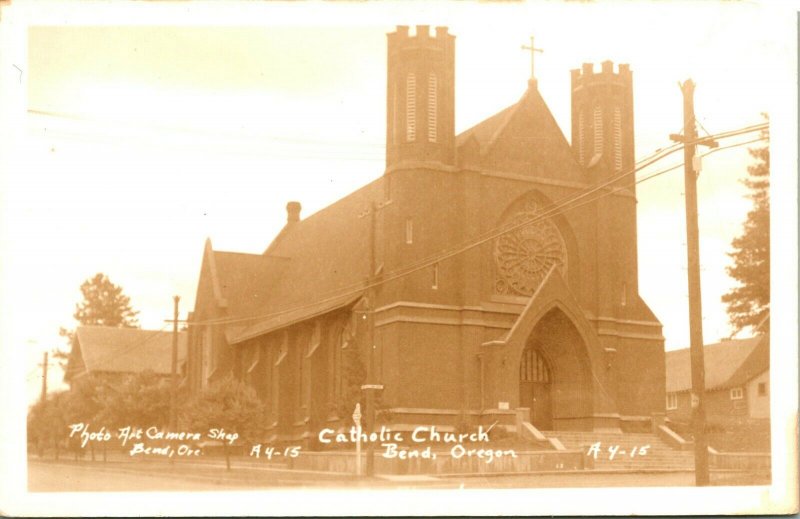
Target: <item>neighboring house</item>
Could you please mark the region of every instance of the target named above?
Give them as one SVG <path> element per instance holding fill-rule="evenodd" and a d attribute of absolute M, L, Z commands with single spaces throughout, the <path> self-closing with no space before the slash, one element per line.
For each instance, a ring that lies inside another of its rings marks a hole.
<path fill-rule="evenodd" d="M 704 353 L 706 399 L 705 403 L 707 424 L 720 426 L 769 419 L 769 394 L 770 390 L 769 375 L 769 333 L 750 338 L 724 341 L 705 346 Z M 688 424 L 691 417 L 691 369 L 689 348 L 666 352 L 666 412 L 669 419 L 675 422 Z"/>
<path fill-rule="evenodd" d="M 122 328 L 99 326 L 79 326 L 76 331 L 76 342 L 70 354 L 64 380 L 69 383 L 87 374 L 116 377 L 126 374 L 134 374 L 148 371 L 164 377 L 171 375 L 172 351 L 172 331 L 154 331 L 131 328 Z M 179 374 L 182 370 L 186 355 L 187 332 L 178 332 L 178 360 Z"/>
<path fill-rule="evenodd" d="M 455 39 L 445 27 L 418 26 L 415 35 L 405 26 L 388 35 L 386 170 L 376 180 L 304 219 L 298 202 L 288 202 L 286 225 L 261 255 L 216 251 L 208 241 L 203 254 L 194 311 L 190 314 L 189 386 L 196 391 L 231 373 L 252 385 L 270 410 L 271 438 L 293 442 L 315 436 L 321 428 L 347 426 L 353 411 L 353 390 L 377 391 L 387 425 L 395 429 L 415 424 L 513 426 L 518 414 L 540 429 L 605 430 L 650 430 L 653 416 L 664 414 L 664 358 L 662 325 L 638 293 L 636 189 L 634 169 L 633 76 L 629 66 L 606 61 L 597 70 L 591 63 L 571 71 L 572 139 L 565 138 L 533 78 L 520 87 L 519 101 L 456 136 L 455 129 Z M 564 199 L 583 200 L 567 211 L 553 210 Z"/>

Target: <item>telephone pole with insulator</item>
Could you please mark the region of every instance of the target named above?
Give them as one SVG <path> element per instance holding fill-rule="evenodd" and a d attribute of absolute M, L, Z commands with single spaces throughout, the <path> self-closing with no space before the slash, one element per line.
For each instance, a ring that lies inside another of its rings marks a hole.
<path fill-rule="evenodd" d="M 683 135 L 670 135 L 671 140 L 684 143 L 685 208 L 687 235 L 687 258 L 689 305 L 690 347 L 692 388 L 691 392 L 692 424 L 695 452 L 695 476 L 696 486 L 709 486 L 709 459 L 708 446 L 705 428 L 706 423 L 704 365 L 704 347 L 702 327 L 701 287 L 700 272 L 697 190 L 696 182 L 700 172 L 700 161 L 696 154 L 696 146 L 700 144 L 715 148 L 719 144 L 711 139 L 698 139 L 697 135 L 694 108 L 694 82 L 690 78 L 682 84 L 679 83 L 683 96 L 683 110 L 684 124 Z"/>

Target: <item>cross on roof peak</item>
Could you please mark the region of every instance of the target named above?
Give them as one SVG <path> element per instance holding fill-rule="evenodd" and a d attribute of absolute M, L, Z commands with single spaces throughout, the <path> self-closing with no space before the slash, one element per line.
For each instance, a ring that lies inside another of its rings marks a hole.
<path fill-rule="evenodd" d="M 538 52 L 542 53 L 545 51 L 540 48 L 536 48 L 534 44 L 534 36 L 530 36 L 530 46 L 522 44 L 521 49 L 529 51 L 531 55 L 531 72 L 530 79 L 533 80 L 535 79 L 534 68 L 534 63 L 535 53 Z"/>

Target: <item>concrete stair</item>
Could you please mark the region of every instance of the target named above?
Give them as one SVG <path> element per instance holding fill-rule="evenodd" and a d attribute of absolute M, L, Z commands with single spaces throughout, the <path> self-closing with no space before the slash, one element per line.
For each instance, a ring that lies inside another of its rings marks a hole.
<path fill-rule="evenodd" d="M 646 433 L 625 433 L 603 432 L 573 431 L 541 431 L 547 438 L 556 437 L 568 450 L 578 449 L 589 455 L 591 451 L 591 446 L 599 442 L 599 450 L 594 458 L 594 468 L 601 470 L 614 470 L 633 471 L 642 470 L 663 471 L 694 470 L 694 456 L 692 451 L 682 451 L 673 449 L 654 434 Z M 609 447 L 618 446 L 616 453 L 612 459 Z M 647 445 L 644 455 L 640 450 Z"/>

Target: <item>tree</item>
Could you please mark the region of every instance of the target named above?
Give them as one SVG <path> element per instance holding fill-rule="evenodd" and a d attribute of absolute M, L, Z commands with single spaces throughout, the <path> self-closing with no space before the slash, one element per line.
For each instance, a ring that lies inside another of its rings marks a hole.
<path fill-rule="evenodd" d="M 97 387 L 97 397 L 100 407 L 97 418 L 100 423 L 112 428 L 130 425 L 136 427 L 164 426 L 168 423 L 170 404 L 170 387 L 169 382 L 149 371 L 126 376 L 121 384 L 104 384 Z"/>
<path fill-rule="evenodd" d="M 42 456 L 47 445 L 53 445 L 55 460 L 59 459 L 61 445 L 68 436 L 67 400 L 69 395 L 66 391 L 48 394 L 45 400 L 38 400 L 29 410 L 27 420 L 28 445 L 35 445 L 39 456 Z"/>
<path fill-rule="evenodd" d="M 191 430 L 206 431 L 212 428 L 223 429 L 228 433 L 236 433 L 242 441 L 252 443 L 262 443 L 268 426 L 266 407 L 258 398 L 253 388 L 242 382 L 229 377 L 213 384 L 199 395 L 188 401 L 181 410 L 181 418 Z M 231 469 L 229 446 L 227 441 L 222 441 L 227 470 Z"/>
<path fill-rule="evenodd" d="M 76 305 L 74 318 L 83 325 L 98 325 L 114 327 L 122 327 L 135 328 L 139 326 L 136 316 L 139 313 L 131 309 L 129 297 L 123 294 L 122 288 L 112 283 L 106 275 L 99 273 L 92 278 L 84 282 L 80 287 L 84 300 Z"/>
<path fill-rule="evenodd" d="M 66 392 L 61 403 L 63 407 L 61 411 L 64 419 L 68 425 L 76 423 L 93 423 L 101 411 L 101 404 L 99 397 L 102 381 L 94 375 L 88 374 L 72 382 L 70 391 Z M 73 437 L 70 442 L 75 451 L 76 457 L 80 450 L 78 437 Z M 92 462 L 95 458 L 94 442 L 89 442 Z M 103 453 L 105 461 L 106 454 L 104 442 Z"/>
<path fill-rule="evenodd" d="M 76 309 L 73 317 L 82 325 L 100 325 L 104 326 L 137 328 L 139 324 L 136 318 L 138 312 L 131 309 L 129 297 L 123 294 L 122 288 L 112 283 L 105 274 L 98 273 L 93 277 L 87 280 L 79 287 L 83 296 L 83 300 L 76 304 Z M 61 328 L 59 334 L 67 339 L 70 349 L 75 348 L 75 331 Z M 60 350 L 56 350 L 53 355 L 60 360 L 63 367 L 70 354 Z"/>
<path fill-rule="evenodd" d="M 770 158 L 768 142 L 766 146 L 748 149 L 755 162 L 747 168 L 750 177 L 742 181 L 750 190 L 748 197 L 752 200 L 753 205 L 743 226 L 743 232 L 732 241 L 733 251 L 727 254 L 733 259 L 733 265 L 726 268 L 727 273 L 740 284 L 722 296 L 722 302 L 726 304 L 729 320 L 735 330 L 734 334 L 748 327 L 760 327 L 764 331 L 768 331 L 768 320 L 770 301 L 770 217 L 769 182 Z M 769 133 L 766 129 L 761 136 L 768 139 Z"/>

